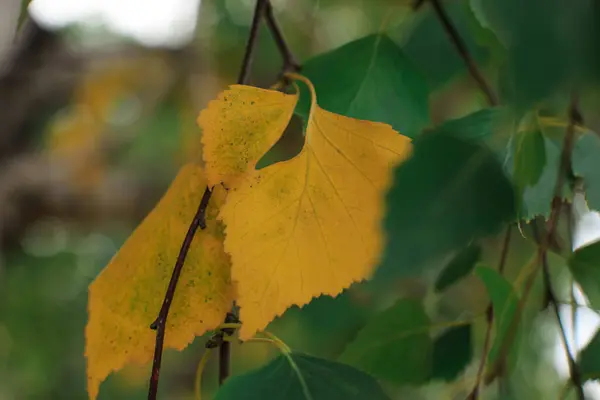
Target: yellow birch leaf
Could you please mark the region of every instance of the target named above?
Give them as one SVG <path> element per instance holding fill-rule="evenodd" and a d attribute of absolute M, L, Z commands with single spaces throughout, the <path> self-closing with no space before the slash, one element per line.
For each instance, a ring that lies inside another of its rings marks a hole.
<path fill-rule="evenodd" d="M 88 307 L 89 317 L 86 329 L 86 345 L 88 392 L 91 399 L 95 399 L 101 382 L 113 371 L 119 370 L 128 363 L 145 363 L 152 360 L 156 334 L 149 327 L 158 314 L 176 260 L 185 235 L 194 216 L 206 186 L 206 182 L 202 169 L 194 164 L 188 164 L 183 167 L 162 199 L 129 238 L 124 245 L 90 286 Z M 234 293 L 230 278 L 230 260 L 223 248 L 223 224 L 216 219 L 218 208 L 223 202 L 225 194 L 222 188 L 216 187 L 207 210 L 207 227 L 203 230 L 198 230 L 192 243 L 183 268 L 167 321 L 165 348 L 183 349 L 197 336 L 217 327 L 231 307 Z"/>
<path fill-rule="evenodd" d="M 313 97 L 303 149 L 295 158 L 258 170 L 249 171 L 250 178 L 241 180 L 229 193 L 219 216 L 226 224 L 225 249 L 232 257 L 232 279 L 236 283 L 242 323 L 240 337 L 245 341 L 292 305 L 304 305 L 314 297 L 323 294 L 334 296 L 353 283 L 368 278 L 377 263 L 382 246 L 382 233 L 379 225 L 383 214 L 383 197 L 390 180 L 393 167 L 407 157 L 411 150 L 410 139 L 397 133 L 389 125 L 345 117 L 321 109 L 317 104 L 314 89 L 305 77 L 293 75 L 309 85 Z"/>
<path fill-rule="evenodd" d="M 288 124 L 292 116 L 298 96 L 244 85 L 231 85 L 229 89 L 221 93 L 216 100 L 211 101 L 206 109 L 201 112 L 198 118 L 198 124 L 203 130 L 203 158 L 206 164 L 206 173 L 209 185 L 214 186 L 222 182 L 227 186 L 233 185 L 236 178 L 242 176 L 249 168 L 254 169 L 260 158 L 275 144 Z"/>

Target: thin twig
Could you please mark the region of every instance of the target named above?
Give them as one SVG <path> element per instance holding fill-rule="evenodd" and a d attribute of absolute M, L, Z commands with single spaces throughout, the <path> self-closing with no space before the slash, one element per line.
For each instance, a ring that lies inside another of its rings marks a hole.
<path fill-rule="evenodd" d="M 476 380 L 473 388 L 471 392 L 467 397 L 467 400 L 477 400 L 479 397 L 479 389 L 482 382 L 486 364 L 490 349 L 491 341 L 491 336 L 494 318 L 493 305 L 490 303 L 487 308 L 486 313 L 486 320 L 487 326 L 484 341 L 480 363 L 478 369 Z M 509 249 L 512 229 L 512 225 L 509 225 L 506 230 L 500 257 L 498 270 L 500 274 L 503 274 L 505 267 Z"/>
<path fill-rule="evenodd" d="M 165 333 L 166 324 L 170 307 L 181 272 L 183 266 L 192 241 L 198 227 L 206 228 L 205 217 L 206 209 L 209 203 L 211 191 L 207 188 L 204 193 L 196 213 L 189 227 L 181 247 L 160 311 L 155 321 L 149 326 L 156 331 L 156 338 L 151 377 L 149 387 L 148 400 L 155 400 L 157 395 Z"/>
<path fill-rule="evenodd" d="M 193 238 L 198 228 L 205 229 L 206 225 L 206 211 L 212 192 L 208 186 L 204 192 L 198 209 L 188 229 L 174 268 L 159 315 L 150 327 L 157 331 L 154 356 L 148 398 L 150 400 L 156 400 L 165 334 L 166 323 L 170 307 L 183 266 Z M 267 13 L 268 24 L 271 31 L 284 60 L 284 69 L 289 68 L 300 69 L 287 45 L 273 15 L 269 0 L 257 0 L 256 5 L 240 73 L 238 77 L 238 84 L 245 84 L 248 79 L 257 41 L 259 28 L 262 17 Z M 220 340 L 218 344 L 219 348 L 219 379 L 220 385 L 229 376 L 230 364 L 230 343 L 226 340 Z M 237 322 L 235 301 L 231 312 L 226 315 L 225 322 Z M 233 334 L 232 330 L 224 329 L 221 334 Z"/>
<path fill-rule="evenodd" d="M 430 0 L 435 12 L 443 27 L 457 51 L 465 63 L 472 77 L 486 97 L 489 104 L 493 106 L 498 104 L 496 96 L 475 63 L 466 45 L 441 4 L 439 0 Z M 479 389 L 483 376 L 491 343 L 491 335 L 494 317 L 493 308 L 490 302 L 486 311 L 487 319 L 487 328 L 484 341 L 482 356 L 478 370 L 476 381 L 472 391 L 467 397 L 468 400 L 476 400 L 479 395 Z M 504 270 L 507 256 L 510 245 L 511 226 L 507 227 L 502 250 L 500 258 L 498 271 L 502 274 Z M 425 2 L 425 0 L 415 0 L 413 4 L 413 9 L 418 10 Z"/>
<path fill-rule="evenodd" d="M 498 103 L 497 97 L 484 77 L 478 68 L 465 43 L 455 26 L 454 26 L 447 13 L 441 4 L 440 0 L 429 0 L 444 29 L 469 70 L 470 74 L 486 97 L 488 102 L 492 106 L 496 106 Z M 417 0 L 412 7 L 417 10 L 424 2 L 424 0 Z"/>
<path fill-rule="evenodd" d="M 569 109 L 569 121 L 563 142 L 560 162 L 552 204 L 552 208 L 547 227 L 547 237 L 543 238 L 540 246 L 542 266 L 546 297 L 553 308 L 559 327 L 563 344 L 567 358 L 571 380 L 576 389 L 579 400 L 585 400 L 585 396 L 581 376 L 573 354 L 571 352 L 568 345 L 568 338 L 561 318 L 559 304 L 552 285 L 549 268 L 547 260 L 547 253 L 548 243 L 554 239 L 558 226 L 558 221 L 563 207 L 562 193 L 565 180 L 571 173 L 571 159 L 575 136 L 575 126 L 582 124 L 582 117 L 578 110 L 578 98 L 577 93 L 572 93 Z"/>
<path fill-rule="evenodd" d="M 263 17 L 269 4 L 269 0 L 257 0 L 251 25 L 241 69 L 238 78 L 238 84 L 246 84 L 248 80 L 257 42 L 260 24 Z M 227 340 L 221 340 L 219 344 L 219 385 L 223 384 L 230 374 L 231 343 Z M 232 307 L 232 311 L 228 313 L 225 318 L 225 323 L 234 322 L 238 320 L 236 311 L 237 307 L 234 300 Z M 221 335 L 232 335 L 235 330 L 225 329 L 221 331 Z"/>
<path fill-rule="evenodd" d="M 577 392 L 577 396 L 579 400 L 585 400 L 585 396 L 583 388 L 583 384 L 579 370 L 574 357 L 569 348 L 567 334 L 561 318 L 559 305 L 551 282 L 549 268 L 547 260 L 547 252 L 545 249 L 542 253 L 542 269 L 544 282 L 549 302 L 552 306 L 558 323 L 562 342 L 568 362 L 569 369 L 571 380 Z"/>
<path fill-rule="evenodd" d="M 273 9 L 270 0 L 268 0 L 267 3 L 265 16 L 265 20 L 283 60 L 283 65 L 281 71 L 282 75 L 287 72 L 296 72 L 300 70 L 300 65 L 296 60 L 288 45 L 278 24 L 274 16 Z"/>
<path fill-rule="evenodd" d="M 246 45 L 242 66 L 239 74 L 237 84 L 243 84 L 247 83 L 249 77 L 250 69 L 254 55 L 261 20 L 265 13 L 268 2 L 268 0 L 257 0 L 248 38 Z"/>
<path fill-rule="evenodd" d="M 211 196 L 212 192 L 207 186 L 204 193 L 196 214 L 189 227 L 176 262 L 159 315 L 155 321 L 151 324 L 151 328 L 157 330 L 154 356 L 148 398 L 150 400 L 155 400 L 157 395 L 165 333 L 166 323 L 170 307 L 187 253 L 198 227 L 205 228 L 206 209 Z M 254 52 L 256 45 L 260 21 L 265 9 L 267 0 L 257 0 L 255 12 L 238 80 L 239 85 L 247 81 Z M 230 343 L 222 340 L 220 347 L 220 383 L 229 375 Z"/>

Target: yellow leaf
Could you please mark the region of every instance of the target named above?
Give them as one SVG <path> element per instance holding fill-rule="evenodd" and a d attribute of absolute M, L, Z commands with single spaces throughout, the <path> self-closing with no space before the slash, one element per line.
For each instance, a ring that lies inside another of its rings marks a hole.
<path fill-rule="evenodd" d="M 95 399 L 101 382 L 113 371 L 119 370 L 129 362 L 146 363 L 152 359 L 156 333 L 148 328 L 158 314 L 180 248 L 207 184 L 202 169 L 192 163 L 182 168 L 164 197 L 129 238 L 120 250 L 90 286 L 88 307 L 89 317 L 86 333 L 86 348 L 88 384 L 88 392 L 91 399 Z M 234 292 L 230 279 L 230 261 L 223 249 L 223 228 L 221 222 L 215 219 L 225 194 L 218 186 L 211 199 L 207 213 L 207 228 L 196 233 L 185 262 L 168 317 L 164 348 L 183 349 L 197 336 L 217 327 L 231 307 Z"/>
<path fill-rule="evenodd" d="M 265 154 L 277 141 L 286 127 L 292 115 L 298 96 L 242 85 L 232 85 L 229 89 L 221 93 L 217 99 L 210 102 L 207 108 L 201 112 L 198 118 L 198 123 L 203 130 L 203 157 L 206 164 L 206 172 L 209 185 L 213 186 L 222 182 L 227 186 L 233 185 L 235 180 L 246 172 L 250 168 L 254 169 L 261 156 Z"/>
<path fill-rule="evenodd" d="M 292 305 L 305 305 L 313 297 L 323 294 L 336 295 L 354 282 L 368 278 L 377 262 L 382 245 L 382 234 L 379 226 L 383 207 L 383 195 L 389 183 L 393 166 L 407 157 L 411 149 L 410 139 L 394 131 L 389 125 L 345 117 L 323 110 L 317 105 L 314 89 L 305 77 L 293 75 L 309 84 L 313 97 L 304 146 L 301 152 L 294 158 L 259 170 L 250 171 L 251 178 L 241 180 L 229 193 L 219 216 L 226 224 L 225 248 L 232 258 L 232 278 L 237 287 L 242 323 L 240 338 L 247 339 Z"/>

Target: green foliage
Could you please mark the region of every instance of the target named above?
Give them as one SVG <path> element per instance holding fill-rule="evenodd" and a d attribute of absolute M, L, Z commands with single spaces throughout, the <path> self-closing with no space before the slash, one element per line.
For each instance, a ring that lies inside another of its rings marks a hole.
<path fill-rule="evenodd" d="M 572 164 L 573 172 L 578 176 L 583 178 L 587 202 L 590 209 L 596 210 L 600 210 L 600 139 L 596 133 L 585 133 L 578 140 L 573 151 Z"/>
<path fill-rule="evenodd" d="M 340 358 L 341 361 L 357 367 L 379 378 L 400 384 L 420 384 L 426 381 L 430 376 L 431 367 L 432 345 L 429 335 L 430 321 L 421 304 L 412 300 L 399 300 L 396 304 L 373 318 L 359 333 L 355 341 L 349 344 Z"/>
<path fill-rule="evenodd" d="M 538 130 L 522 132 L 518 134 L 515 141 L 514 160 L 514 167 L 513 178 L 517 186 L 521 189 L 535 185 L 539 180 L 546 164 L 546 159 L 545 142 L 542 133 Z"/>
<path fill-rule="evenodd" d="M 473 356 L 472 324 L 453 327 L 448 329 L 435 340 L 433 347 L 433 362 L 432 379 L 441 379 L 445 381 L 451 381 L 457 378 L 470 362 Z"/>
<path fill-rule="evenodd" d="M 542 171 L 535 184 L 527 186 L 521 190 L 519 216 L 528 221 L 538 216 L 549 217 L 551 209 L 551 204 L 554 194 L 560 159 L 560 150 L 557 144 L 547 137 L 543 135 L 544 145 L 544 156 L 545 164 Z M 515 152 L 518 146 L 514 143 L 509 149 L 506 159 L 506 166 L 508 173 L 515 179 L 525 180 L 522 178 L 516 178 L 517 172 L 514 167 L 516 166 Z M 533 163 L 538 165 L 533 168 L 538 169 L 542 159 L 542 155 L 535 155 L 539 160 Z M 537 137 L 535 146 L 541 152 L 539 141 Z M 534 175 L 540 172 L 536 172 L 529 175 Z"/>
<path fill-rule="evenodd" d="M 442 27 L 438 18 L 430 7 L 421 7 L 423 8 L 417 16 L 414 24 L 411 28 L 403 27 L 403 29 L 411 29 L 405 39 L 402 47 L 404 51 L 417 67 L 426 77 L 431 90 L 438 89 L 460 74 L 466 73 L 466 66 Z M 446 2 L 445 7 L 460 35 L 464 38 L 467 48 L 478 63 L 485 63 L 489 56 L 489 49 L 477 42 L 475 33 L 473 29 L 476 24 L 467 4 L 467 2 Z"/>
<path fill-rule="evenodd" d="M 595 53 L 592 49 L 596 48 L 594 28 L 594 19 L 598 17 L 597 10 L 593 10 L 593 1 L 585 0 L 574 2 L 567 2 L 560 0 L 532 0 L 524 2 L 520 0 L 480 0 L 474 1 L 481 24 L 492 29 L 502 44 L 507 48 L 506 77 L 510 91 L 505 94 L 505 99 L 514 104 L 518 110 L 525 111 L 536 102 L 564 90 L 565 85 L 572 84 L 591 74 L 595 61 L 590 59 Z"/>
<path fill-rule="evenodd" d="M 362 400 L 366 399 L 381 400 L 388 400 L 389 398 L 372 377 L 347 365 L 310 356 L 305 354 L 292 352 L 278 357 L 262 368 L 236 377 L 230 378 L 218 392 L 214 400 Z"/>
<path fill-rule="evenodd" d="M 429 266 L 427 262 L 465 246 L 472 240 L 497 233 L 503 225 L 515 216 L 515 201 L 513 188 L 496 157 L 485 145 L 471 141 L 467 142 L 445 132 L 439 133 L 434 131 L 415 139 L 413 156 L 396 170 L 392 187 L 387 196 L 388 212 L 383 225 L 387 234 L 387 244 L 382 264 L 378 271 L 379 276 L 417 274 Z"/>
<path fill-rule="evenodd" d="M 475 268 L 475 273 L 484 284 L 491 300 L 494 314 L 494 319 L 495 333 L 492 346 L 489 355 L 489 365 L 493 365 L 498 361 L 500 357 L 505 357 L 507 354 L 501 354 L 502 351 L 512 350 L 513 352 L 518 346 L 519 340 L 518 323 L 513 325 L 513 321 L 517 312 L 519 300 L 517 293 L 511 284 L 501 275 L 495 270 L 488 267 L 479 266 Z M 510 346 L 504 349 L 505 341 L 509 342 Z"/>
<path fill-rule="evenodd" d="M 458 281 L 470 273 L 480 259 L 481 257 L 481 246 L 473 244 L 457 253 L 444 268 L 438 277 L 434 285 L 435 291 L 437 292 L 441 292 L 445 289 Z"/>
<path fill-rule="evenodd" d="M 463 117 L 446 121 L 435 130 L 440 134 L 444 134 L 456 137 L 465 140 L 471 140 L 476 141 L 489 139 L 494 133 L 501 123 L 501 121 L 505 116 L 505 111 L 499 107 L 487 108 L 474 112 Z"/>
<path fill-rule="evenodd" d="M 427 86 L 419 71 L 415 68 L 399 47 L 386 35 L 377 34 L 364 37 L 309 60 L 303 65 L 302 73 L 311 80 L 317 91 L 319 105 L 329 111 L 355 118 L 371 120 L 390 124 L 394 129 L 407 136 L 414 137 L 429 123 L 429 107 Z M 306 88 L 302 84 L 300 100 L 296 112 L 307 120 L 310 105 L 310 96 Z"/>
<path fill-rule="evenodd" d="M 313 299 L 310 303 L 301 308 L 295 306 L 287 310 L 282 317 L 269 325 L 269 330 L 281 337 L 286 337 L 286 344 L 295 349 L 311 354 L 316 354 L 324 358 L 335 358 L 339 356 L 348 342 L 352 340 L 358 331 L 365 325 L 372 313 L 372 304 L 361 300 L 361 291 L 350 289 L 335 297 L 323 296 Z"/>
<path fill-rule="evenodd" d="M 568 263 L 570 271 L 577 282 L 581 287 L 592 305 L 597 309 L 600 309 L 600 242 L 595 242 L 584 247 L 577 249 L 570 258 Z"/>
<path fill-rule="evenodd" d="M 483 98 L 451 36 L 429 1 L 416 11 L 385 0 L 320 2 L 316 0 L 273 7 L 288 44 L 301 64 L 300 72 L 315 84 L 319 105 L 328 111 L 356 118 L 386 123 L 413 140 L 414 152 L 406 162 L 396 167 L 381 216 L 385 242 L 374 281 L 355 283 L 336 298 L 324 294 L 302 307 L 292 306 L 267 327 L 295 350 L 272 359 L 268 347 L 250 342 L 232 343 L 232 376 L 216 394 L 216 399 L 267 399 L 282 400 L 434 398 L 464 397 L 472 385 L 471 366 L 476 366 L 487 324 L 483 311 L 491 300 L 494 316 L 487 371 L 502 367 L 502 399 L 550 398 L 562 384 L 547 358 L 546 321 L 536 326 L 544 289 L 538 279 L 527 296 L 519 292 L 526 267 L 520 264 L 535 248 L 528 222 L 544 225 L 550 215 L 568 121 L 563 120 L 575 89 L 586 127 L 577 126 L 570 174 L 567 170 L 562 194 L 566 199 L 581 182 L 589 208 L 600 212 L 600 139 L 596 133 L 600 53 L 600 9 L 594 0 L 440 0 L 475 65 L 501 99 L 498 106 L 481 109 Z M 84 398 L 84 363 L 81 334 L 86 316 L 85 289 L 101 265 L 81 263 L 83 244 L 43 258 L 7 251 L 0 266 L 0 397 Z M 97 152 L 106 170 L 132 180 L 132 186 L 164 187 L 177 163 L 200 150 L 199 132 L 177 99 L 155 93 L 149 81 L 146 90 L 121 97 L 140 102 L 139 121 L 104 125 L 110 135 L 108 154 Z M 186 52 L 177 52 L 176 82 L 210 82 L 194 95 L 194 108 L 203 105 L 213 87 L 235 82 L 247 37 L 251 2 L 238 8 L 216 1 L 200 13 L 212 28 L 197 37 L 210 38 L 215 60 L 202 64 L 201 74 L 187 65 Z M 568 254 L 568 234 L 562 214 L 555 234 L 570 271 L 595 310 L 600 310 L 600 241 Z M 341 219 L 323 220 L 344 207 L 329 207 L 332 203 L 322 202 L 297 212 L 296 222 L 314 214 L 312 230 L 289 246 L 320 238 L 324 245 L 297 251 L 298 257 L 311 253 L 311 267 L 331 254 L 329 243 L 359 254 L 343 233 L 326 230 Z M 182 359 L 166 354 L 159 398 L 188 398 L 198 354 L 204 343 L 200 339 Z M 301 132 L 310 110 L 310 94 L 302 84 L 296 115 L 285 134 L 260 161 L 258 169 L 298 155 L 304 142 Z M 268 24 L 261 25 L 250 84 L 267 88 L 281 74 L 278 45 L 268 34 Z M 100 398 L 146 398 L 147 376 L 134 369 L 111 376 Z M 290 287 L 257 278 L 281 293 L 303 292 L 318 280 L 330 281 L 348 271 L 347 264 L 327 271 L 316 268 L 315 279 L 294 267 L 285 277 Z M 349 224 L 357 225 L 358 239 L 366 225 L 351 218 L 365 189 L 355 190 L 345 173 L 338 174 L 335 193 L 349 211 Z M 577 357 L 583 380 L 600 379 L 600 332 Z M 146 210 L 120 209 L 117 217 L 104 208 L 96 217 L 91 210 L 82 225 L 95 230 L 97 220 L 123 224 L 124 212 L 137 221 Z M 503 274 L 477 263 L 496 265 L 507 224 L 514 224 L 509 255 Z M 362 132 L 364 145 L 345 127 L 356 159 L 369 144 L 369 131 Z M 275 251 L 251 254 L 258 268 L 277 258 Z M 204 392 L 216 392 L 216 368 L 207 368 Z M 103 193 L 98 203 L 110 203 L 109 185 L 91 188 L 94 194 Z M 521 116 L 543 115 L 555 124 L 541 124 L 542 117 L 524 127 Z M 22 0 L 18 26 L 26 19 L 29 0 Z M 258 216 L 257 207 L 250 208 L 238 221 Z M 323 158 L 318 164 L 337 169 L 340 163 Z M 343 148 L 334 148 L 330 154 L 348 159 Z M 97 98 L 108 104 L 119 102 L 100 93 Z M 10 245 L 18 248 L 20 237 L 9 238 Z M 476 315 L 471 320 L 457 320 L 457 315 Z M 403 298 L 387 309 L 379 311 L 398 297 Z M 558 289 L 561 275 L 551 276 Z M 280 272 L 288 263 L 273 263 Z M 113 248 L 101 255 L 110 260 Z M 98 147 L 104 147 L 104 138 L 98 137 Z M 315 56 L 315 48 L 329 50 Z M 290 187 L 298 179 L 287 176 Z M 167 338 L 179 330 L 171 326 Z M 266 303 L 257 302 L 259 314 Z M 518 237 L 516 222 L 525 238 Z M 385 381 L 386 394 L 377 380 Z M 144 199 L 159 195 L 153 190 Z M 287 239 L 276 233 L 273 240 Z"/>
<path fill-rule="evenodd" d="M 600 379 L 600 331 L 598 331 L 587 345 L 581 352 L 578 364 L 580 374 L 584 381 Z"/>

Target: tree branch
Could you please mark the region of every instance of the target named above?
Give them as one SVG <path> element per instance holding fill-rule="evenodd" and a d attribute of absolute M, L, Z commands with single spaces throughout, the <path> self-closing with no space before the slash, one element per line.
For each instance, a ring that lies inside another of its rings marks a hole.
<path fill-rule="evenodd" d="M 492 106 L 496 106 L 498 102 L 497 98 L 491 87 L 485 79 L 483 75 L 478 68 L 465 43 L 443 7 L 440 0 L 429 0 L 435 12 L 443 27 L 457 51 L 465 63 L 468 69 L 470 74 L 486 97 L 488 102 Z M 425 0 L 416 0 L 413 6 L 414 10 L 420 8 L 423 4 Z"/>
<path fill-rule="evenodd" d="M 583 388 L 583 384 L 579 370 L 574 357 L 569 348 L 568 343 L 568 338 L 561 317 L 558 301 L 551 282 L 549 268 L 547 260 L 547 251 L 543 251 L 542 256 L 542 271 L 547 297 L 554 311 L 559 327 L 562 342 L 568 362 L 569 369 L 571 380 L 576 389 L 578 398 L 580 400 L 585 400 L 585 396 Z"/>
<path fill-rule="evenodd" d="M 569 108 L 569 121 L 563 142 L 560 162 L 552 204 L 552 208 L 547 227 L 547 236 L 542 238 L 541 247 L 541 252 L 542 270 L 544 282 L 546 298 L 553 308 L 559 327 L 563 344 L 568 362 L 570 378 L 577 391 L 578 400 L 585 400 L 585 396 L 580 373 L 574 357 L 569 348 L 567 335 L 561 318 L 559 304 L 551 282 L 550 273 L 547 258 L 547 252 L 548 244 L 555 239 L 558 226 L 558 222 L 562 209 L 563 204 L 562 197 L 562 192 L 565 180 L 571 173 L 571 161 L 575 135 L 575 127 L 582 124 L 582 117 L 578 109 L 578 95 L 574 92 L 571 96 L 571 100 Z"/>
<path fill-rule="evenodd" d="M 283 59 L 282 75 L 287 72 L 296 72 L 300 70 L 300 65 L 296 60 L 287 43 L 273 13 L 273 8 L 269 0 L 267 2 L 265 18 L 267 25 L 270 30 L 276 45 Z"/>
<path fill-rule="evenodd" d="M 482 382 L 486 364 L 490 349 L 492 328 L 494 319 L 493 307 L 491 303 L 487 306 L 486 315 L 486 320 L 487 326 L 484 341 L 481 358 L 474 386 L 471 392 L 467 397 L 467 400 L 477 400 L 479 397 L 479 389 Z M 508 225 L 504 238 L 503 245 L 501 252 L 498 270 L 500 274 L 503 274 L 505 267 L 509 249 L 512 230 L 512 226 Z"/>
<path fill-rule="evenodd" d="M 205 217 L 206 209 L 210 199 L 211 191 L 207 188 L 203 194 L 202 199 L 195 215 L 189 227 L 181 247 L 165 296 L 162 306 L 156 320 L 150 326 L 151 329 L 156 330 L 156 336 L 154 356 L 149 388 L 148 399 L 155 400 L 157 395 L 165 333 L 167 319 L 171 304 L 181 272 L 183 266 L 192 241 L 198 227 L 206 228 Z"/>
<path fill-rule="evenodd" d="M 198 227 L 202 229 L 206 228 L 206 211 L 212 192 L 208 186 L 204 192 L 202 199 L 196 214 L 189 227 L 172 274 L 159 315 L 150 327 L 157 331 L 154 356 L 148 398 L 150 400 L 155 400 L 157 395 L 165 333 L 167 319 L 170 307 L 187 253 Z M 257 0 L 243 59 L 237 83 L 246 84 L 248 80 L 256 46 L 261 19 L 266 15 L 268 24 L 278 48 L 282 55 L 284 61 L 282 70 L 292 69 L 296 70 L 300 68 L 296 62 L 274 18 L 269 0 Z M 219 382 L 221 385 L 230 374 L 230 343 L 221 336 L 218 341 L 219 351 Z M 237 317 L 235 312 L 236 306 L 234 301 L 232 311 L 227 314 L 224 322 L 237 322 Z M 233 335 L 233 330 L 225 329 L 219 335 Z"/>

